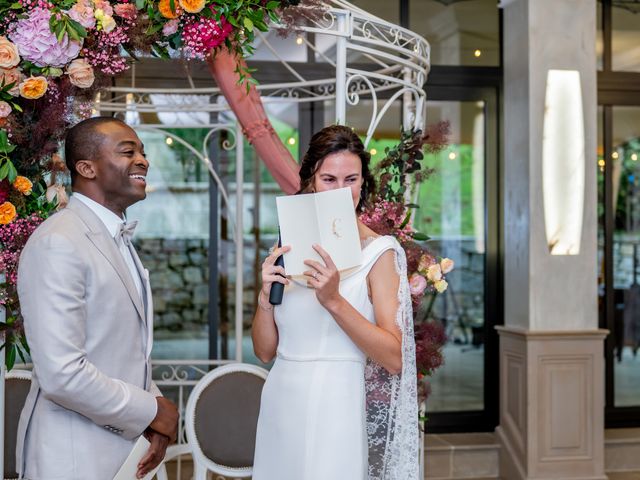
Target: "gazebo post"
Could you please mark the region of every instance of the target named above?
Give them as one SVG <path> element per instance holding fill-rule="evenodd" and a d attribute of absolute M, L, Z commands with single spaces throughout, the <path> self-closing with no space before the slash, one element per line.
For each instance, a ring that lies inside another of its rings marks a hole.
<path fill-rule="evenodd" d="M 236 181 L 236 219 L 235 224 L 236 256 L 235 260 L 236 264 L 235 299 L 235 336 L 236 348 L 235 357 L 237 362 L 242 362 L 243 356 L 242 348 L 243 336 L 243 308 L 244 304 L 243 299 L 244 292 L 243 277 L 244 255 L 243 227 L 244 165 L 244 139 L 241 126 L 239 121 L 236 121 Z"/>

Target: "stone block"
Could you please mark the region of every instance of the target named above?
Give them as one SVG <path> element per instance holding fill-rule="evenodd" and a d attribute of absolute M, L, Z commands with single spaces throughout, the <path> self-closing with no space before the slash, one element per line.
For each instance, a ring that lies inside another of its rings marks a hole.
<path fill-rule="evenodd" d="M 153 300 L 153 304 L 154 312 L 159 314 L 160 313 L 165 313 L 167 310 L 167 303 L 165 299 L 162 295 L 154 295 Z"/>
<path fill-rule="evenodd" d="M 193 251 L 188 254 L 189 260 L 192 265 L 204 267 L 207 263 L 207 259 L 204 253 L 200 251 Z"/>
<path fill-rule="evenodd" d="M 208 285 L 204 284 L 194 286 L 193 293 L 192 301 L 194 305 L 199 306 L 203 306 L 208 304 L 209 298 L 209 289 Z"/>
<path fill-rule="evenodd" d="M 189 260 L 187 255 L 183 253 L 172 253 L 169 257 L 169 265 L 172 267 L 180 267 L 188 264 Z"/>
<path fill-rule="evenodd" d="M 185 322 L 198 322 L 200 319 L 201 315 L 198 311 L 194 310 L 185 310 L 182 312 L 182 316 Z"/>
<path fill-rule="evenodd" d="M 183 278 L 181 274 L 175 271 L 170 271 L 167 273 L 168 283 L 169 287 L 174 288 L 181 288 L 185 285 L 184 284 Z"/>
<path fill-rule="evenodd" d="M 156 271 L 150 270 L 150 282 L 153 290 L 157 290 L 164 289 L 168 288 L 170 286 L 169 277 L 170 272 L 164 271 Z"/>
<path fill-rule="evenodd" d="M 184 252 L 187 247 L 187 243 L 185 239 L 165 239 L 163 243 L 163 250 L 167 252 L 173 253 L 178 252 Z"/>
<path fill-rule="evenodd" d="M 162 326 L 171 329 L 176 330 L 181 328 L 182 318 L 177 313 L 173 312 L 169 312 L 161 316 L 161 322 L 160 322 Z"/>
<path fill-rule="evenodd" d="M 191 296 L 189 292 L 182 290 L 174 291 L 172 295 L 167 299 L 167 305 L 170 307 L 187 307 L 191 305 Z"/>
<path fill-rule="evenodd" d="M 203 277 L 201 267 L 191 266 L 187 267 L 183 270 L 183 277 L 186 282 L 190 284 L 201 284 L 203 281 Z"/>

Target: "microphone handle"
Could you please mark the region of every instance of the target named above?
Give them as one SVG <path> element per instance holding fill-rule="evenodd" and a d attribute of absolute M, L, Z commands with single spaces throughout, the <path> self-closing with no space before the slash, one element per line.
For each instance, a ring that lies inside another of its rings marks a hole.
<path fill-rule="evenodd" d="M 273 282 L 271 286 L 269 297 L 269 303 L 272 305 L 281 305 L 284 291 L 284 284 L 277 282 Z M 275 265 L 278 266 L 284 267 L 284 259 L 282 254 L 276 259 Z M 281 241 L 279 237 L 278 247 L 281 247 Z"/>

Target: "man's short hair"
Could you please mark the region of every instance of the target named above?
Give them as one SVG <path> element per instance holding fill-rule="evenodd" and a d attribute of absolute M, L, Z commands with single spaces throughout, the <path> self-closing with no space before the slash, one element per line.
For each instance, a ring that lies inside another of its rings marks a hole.
<path fill-rule="evenodd" d="M 76 168 L 76 163 L 81 160 L 88 160 L 96 158 L 98 149 L 102 142 L 104 135 L 99 131 L 99 127 L 105 124 L 116 122 L 125 125 L 127 124 L 120 119 L 113 117 L 100 116 L 102 117 L 93 117 L 80 122 L 67 131 L 65 142 L 65 159 L 66 165 L 71 175 L 71 180 L 73 185 L 78 174 Z"/>

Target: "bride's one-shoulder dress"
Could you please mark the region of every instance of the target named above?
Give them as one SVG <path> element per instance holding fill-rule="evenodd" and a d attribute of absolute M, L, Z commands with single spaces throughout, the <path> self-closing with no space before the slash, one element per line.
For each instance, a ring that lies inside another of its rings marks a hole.
<path fill-rule="evenodd" d="M 366 357 L 316 299 L 314 290 L 292 281 L 286 288 L 281 305 L 275 308 L 274 313 L 279 335 L 277 357 L 264 386 L 257 430 L 253 480 L 366 480 L 368 467 L 368 447 L 366 431 L 364 370 Z M 382 236 L 374 239 L 363 248 L 363 264 L 353 272 L 343 277 L 339 286 L 341 295 L 370 322 L 375 322 L 373 307 L 368 295 L 366 277 L 381 254 L 397 245 L 394 237 Z"/>

